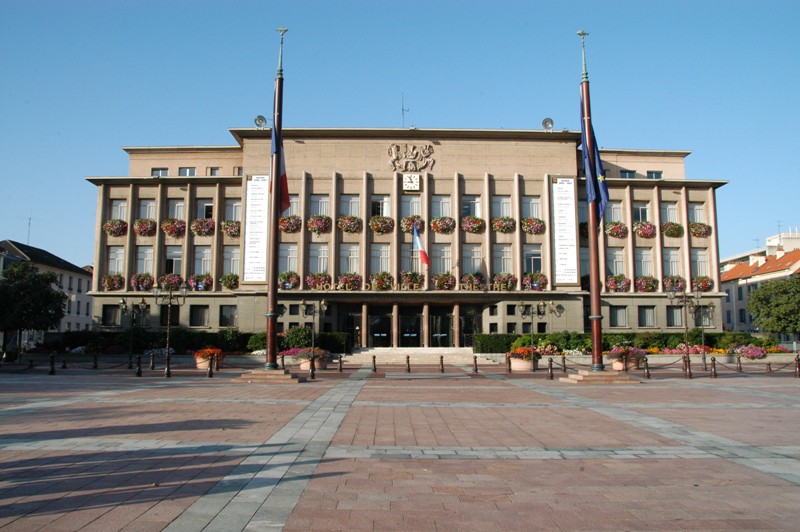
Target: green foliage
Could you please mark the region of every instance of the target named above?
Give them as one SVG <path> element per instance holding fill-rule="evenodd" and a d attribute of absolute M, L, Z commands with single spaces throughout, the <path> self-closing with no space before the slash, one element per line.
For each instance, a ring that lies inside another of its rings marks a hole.
<path fill-rule="evenodd" d="M 763 331 L 771 333 L 800 334 L 800 275 L 793 275 L 786 279 L 771 281 L 754 290 L 750 295 L 747 307 L 748 311 L 753 315 L 754 321 Z"/>
<path fill-rule="evenodd" d="M 0 330 L 4 331 L 23 330 L 47 330 L 58 325 L 65 314 L 67 295 L 53 286 L 57 280 L 56 274 L 51 272 L 38 272 L 30 262 L 23 262 L 13 265 L 6 269 L 0 279 Z"/>
<path fill-rule="evenodd" d="M 754 342 L 751 333 L 727 331 L 720 335 L 716 347 L 726 349 L 741 345 L 747 345 Z"/>
<path fill-rule="evenodd" d="M 311 347 L 312 341 L 312 334 L 311 329 L 304 327 L 291 327 L 286 334 L 286 342 L 289 348 L 298 348 Z"/>
<path fill-rule="evenodd" d="M 319 333 L 317 339 L 318 347 L 325 349 L 333 353 L 346 353 L 350 352 L 350 341 L 349 334 L 344 332 L 334 332 L 332 333 Z"/>
<path fill-rule="evenodd" d="M 688 334 L 689 344 L 692 345 L 700 345 L 703 341 L 703 330 L 697 327 L 693 327 L 695 328 L 690 329 Z"/>
<path fill-rule="evenodd" d="M 509 351 L 511 346 L 520 335 L 514 334 L 476 334 L 474 337 L 474 344 L 473 351 L 476 353 L 505 353 Z"/>
<path fill-rule="evenodd" d="M 216 333 L 216 341 L 215 345 L 224 352 L 243 351 L 247 348 L 248 342 L 248 336 L 241 332 L 236 328 L 227 328 L 221 329 Z"/>
<path fill-rule="evenodd" d="M 248 341 L 246 346 L 248 351 L 254 351 L 266 349 L 266 332 L 258 332 L 251 335 Z"/>

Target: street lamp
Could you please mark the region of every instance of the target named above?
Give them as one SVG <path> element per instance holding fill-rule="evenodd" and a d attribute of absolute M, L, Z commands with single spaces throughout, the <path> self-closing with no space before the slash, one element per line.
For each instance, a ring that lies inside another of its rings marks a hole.
<path fill-rule="evenodd" d="M 701 334 L 702 352 L 703 369 L 706 370 L 706 359 L 704 335 L 705 329 L 705 320 L 712 320 L 714 312 L 714 304 L 710 303 L 709 305 L 698 305 L 695 310 L 697 320 L 698 318 L 700 322 Z"/>
<path fill-rule="evenodd" d="M 680 305 L 683 309 L 684 335 L 685 354 L 688 358 L 689 353 L 688 334 L 688 314 L 689 310 L 693 310 L 698 307 L 701 300 L 701 293 L 699 287 L 696 286 L 693 299 L 691 293 L 684 293 L 686 292 L 677 293 L 677 288 L 674 289 L 667 292 L 669 303 L 672 306 Z"/>
<path fill-rule="evenodd" d="M 143 297 L 139 303 L 133 303 L 129 308 L 125 298 L 120 298 L 119 305 L 121 316 L 124 316 L 130 314 L 129 341 L 128 360 L 128 369 L 132 369 L 132 353 L 133 331 L 137 323 L 137 319 L 141 319 L 145 317 L 148 311 L 148 306 Z"/>
<path fill-rule="evenodd" d="M 156 289 L 154 295 L 155 305 L 167 305 L 167 324 L 166 343 L 165 366 L 165 378 L 171 378 L 170 357 L 170 340 L 171 318 L 171 307 L 174 305 L 180 306 L 186 303 L 187 288 L 185 284 L 182 284 L 176 289 L 175 285 L 169 284 L 166 291 L 159 286 Z"/>
<path fill-rule="evenodd" d="M 315 365 L 314 360 L 316 321 L 316 315 L 323 316 L 327 309 L 327 303 L 324 299 L 319 302 L 318 308 L 315 303 L 307 304 L 305 300 L 300 301 L 303 308 L 304 316 L 312 316 L 312 348 L 310 360 L 311 377 L 314 378 Z"/>

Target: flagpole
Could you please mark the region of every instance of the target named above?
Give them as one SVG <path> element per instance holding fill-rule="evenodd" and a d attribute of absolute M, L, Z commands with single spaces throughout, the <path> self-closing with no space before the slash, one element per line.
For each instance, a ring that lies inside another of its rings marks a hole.
<path fill-rule="evenodd" d="M 278 249 L 280 205 L 281 177 L 281 165 L 282 149 L 274 149 L 271 164 L 269 226 L 269 231 L 267 271 L 266 358 L 265 369 L 278 370 L 277 357 L 277 299 L 279 254 Z M 282 103 L 283 81 L 282 55 L 284 35 L 288 30 L 284 26 L 277 29 L 280 35 L 279 59 L 275 82 L 273 121 L 273 139 L 279 143 L 281 142 L 282 120 Z"/>
<path fill-rule="evenodd" d="M 604 371 L 602 351 L 602 322 L 600 293 L 601 289 L 599 265 L 598 223 L 599 217 L 597 201 L 590 201 L 588 205 L 589 274 L 590 278 L 590 319 L 592 346 L 592 371 Z M 589 91 L 589 82 L 586 64 L 585 47 L 585 36 L 589 34 L 582 29 L 577 33 L 581 37 L 583 68 L 581 86 L 581 98 L 583 109 L 583 122 L 582 127 L 585 132 L 583 149 L 592 155 L 596 149 L 591 120 L 591 109 Z M 587 176 L 591 175 L 597 177 L 595 161 L 593 156 L 584 159 L 591 167 L 584 170 Z"/>

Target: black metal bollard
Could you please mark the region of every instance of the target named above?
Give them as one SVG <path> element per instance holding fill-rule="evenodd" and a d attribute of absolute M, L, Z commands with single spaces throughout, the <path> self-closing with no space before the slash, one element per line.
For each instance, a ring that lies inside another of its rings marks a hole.
<path fill-rule="evenodd" d="M 214 364 L 215 355 L 211 355 L 211 358 L 209 359 L 209 363 L 207 371 L 207 377 L 209 378 L 213 378 Z"/>
<path fill-rule="evenodd" d="M 766 371 L 767 373 L 771 373 L 772 371 L 771 364 L 772 363 L 768 362 L 766 364 Z"/>
<path fill-rule="evenodd" d="M 563 355 L 561 357 L 561 365 L 562 373 L 567 373 L 566 362 L 566 357 L 567 356 Z"/>
<path fill-rule="evenodd" d="M 473 373 L 478 373 L 478 368 L 477 355 L 473 355 Z"/>
<path fill-rule="evenodd" d="M 507 356 L 506 361 L 507 369 L 507 373 L 512 373 L 511 364 L 511 358 Z"/>
<path fill-rule="evenodd" d="M 281 370 L 285 370 L 285 355 L 281 355 L 280 357 L 281 363 L 280 368 Z"/>
<path fill-rule="evenodd" d="M 444 367 L 444 356 L 442 355 L 440 355 L 440 372 L 443 373 L 445 372 Z"/>
<path fill-rule="evenodd" d="M 643 359 L 644 371 L 644 375 L 646 379 L 650 379 L 651 378 L 648 360 L 645 356 Z"/>
<path fill-rule="evenodd" d="M 222 355 L 217 356 L 216 354 L 213 359 L 214 361 L 214 370 L 218 372 L 219 372 L 220 368 L 221 358 L 222 360 Z"/>
<path fill-rule="evenodd" d="M 341 374 L 343 371 L 343 358 L 341 354 L 338 359 L 338 370 Z"/>
<path fill-rule="evenodd" d="M 142 354 L 137 354 L 136 357 L 136 374 L 134 374 L 138 377 L 142 377 L 141 355 Z"/>
<path fill-rule="evenodd" d="M 693 377 L 692 373 L 690 356 L 686 354 L 686 374 L 685 378 L 688 379 L 692 379 Z"/>
<path fill-rule="evenodd" d="M 553 361 L 552 357 L 549 357 L 548 360 L 547 374 L 547 378 L 548 380 L 552 380 L 554 379 L 553 368 Z"/>
<path fill-rule="evenodd" d="M 29 369 L 33 369 L 34 367 L 34 363 L 32 359 L 31 358 L 28 362 L 28 367 Z"/>
<path fill-rule="evenodd" d="M 410 360 L 410 356 L 408 355 L 406 355 L 406 372 L 409 373 L 411 372 Z"/>
<path fill-rule="evenodd" d="M 376 359 L 376 355 L 372 355 L 372 372 L 375 373 L 377 372 Z"/>
<path fill-rule="evenodd" d="M 55 353 L 51 353 L 49 360 L 50 369 L 49 370 L 48 375 L 55 375 Z"/>
<path fill-rule="evenodd" d="M 708 370 L 705 350 L 702 354 L 702 369 L 703 371 L 707 371 Z"/>
<path fill-rule="evenodd" d="M 741 356 L 739 355 L 737 355 L 737 363 L 736 368 L 739 373 L 743 372 L 743 370 L 741 362 Z"/>
<path fill-rule="evenodd" d="M 716 359 L 715 357 L 711 357 L 711 367 L 710 378 L 717 378 Z"/>
<path fill-rule="evenodd" d="M 628 371 L 628 366 L 629 356 L 627 352 L 626 351 L 623 355 L 622 359 L 623 365 L 623 371 L 627 373 Z"/>
<path fill-rule="evenodd" d="M 531 370 L 532 372 L 536 372 L 538 368 L 538 360 L 536 356 L 537 355 L 532 354 L 531 357 Z"/>
<path fill-rule="evenodd" d="M 315 378 L 315 370 L 316 372 L 315 363 L 315 356 L 312 352 L 312 354 L 310 358 L 310 379 L 314 380 Z"/>
<path fill-rule="evenodd" d="M 150 353 L 150 360 L 149 364 L 150 370 L 155 370 L 155 353 L 156 352 L 152 351 Z"/>
<path fill-rule="evenodd" d="M 799 355 L 795 357 L 795 378 L 800 378 L 800 355 Z"/>
<path fill-rule="evenodd" d="M 92 369 L 98 369 L 98 357 L 97 353 L 94 353 L 93 356 L 93 364 Z"/>

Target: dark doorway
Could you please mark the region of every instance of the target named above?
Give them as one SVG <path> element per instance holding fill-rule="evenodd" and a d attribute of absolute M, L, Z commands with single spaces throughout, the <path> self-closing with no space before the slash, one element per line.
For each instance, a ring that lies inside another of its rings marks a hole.
<path fill-rule="evenodd" d="M 361 305 L 339 305 L 337 309 L 338 313 L 338 330 L 348 333 L 348 352 L 352 352 L 353 347 L 357 349 L 361 347 L 360 342 L 361 310 Z"/>
<path fill-rule="evenodd" d="M 368 324 L 368 337 L 369 347 L 392 347 L 392 308 L 389 306 L 376 306 L 369 309 Z"/>
<path fill-rule="evenodd" d="M 431 308 L 430 319 L 431 325 L 430 329 L 431 333 L 431 347 L 452 347 L 452 315 L 449 307 L 442 307 L 438 308 Z"/>
<path fill-rule="evenodd" d="M 400 347 L 422 347 L 422 309 L 417 305 L 412 307 L 400 307 Z"/>
<path fill-rule="evenodd" d="M 460 345 L 463 347 L 472 347 L 474 344 L 474 335 L 482 333 L 482 308 L 478 306 L 462 306 L 461 310 L 460 325 L 461 340 Z"/>

